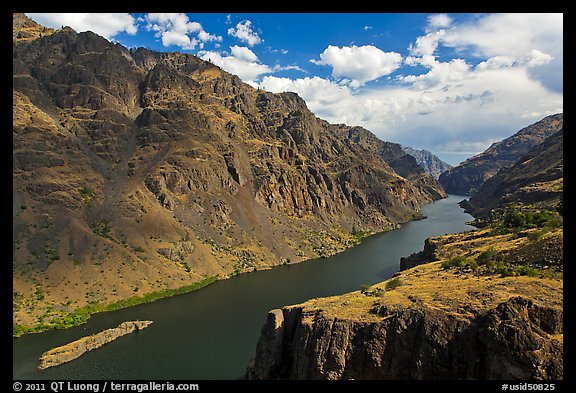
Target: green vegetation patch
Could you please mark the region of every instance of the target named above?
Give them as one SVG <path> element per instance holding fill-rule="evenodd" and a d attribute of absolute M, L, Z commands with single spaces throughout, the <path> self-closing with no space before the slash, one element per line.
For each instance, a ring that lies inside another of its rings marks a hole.
<path fill-rule="evenodd" d="M 372 232 L 368 231 L 364 231 L 358 230 L 354 227 L 351 233 L 350 234 L 351 239 L 348 242 L 349 245 L 357 245 L 361 243 L 364 239 L 372 235 Z"/>
<path fill-rule="evenodd" d="M 441 267 L 446 270 L 454 269 L 460 272 L 464 272 L 469 271 L 476 275 L 487 275 L 498 274 L 502 277 L 517 276 L 525 276 L 547 278 L 558 278 L 561 273 L 556 273 L 551 270 L 525 264 L 513 264 L 505 260 L 502 256 L 498 255 L 493 248 L 483 252 L 475 258 L 467 257 L 460 255 L 453 256 L 445 260 L 441 263 Z"/>
<path fill-rule="evenodd" d="M 42 322 L 32 327 L 20 324 L 13 323 L 13 337 L 18 337 L 24 334 L 39 332 L 52 329 L 64 329 L 82 324 L 86 322 L 92 314 L 104 311 L 112 311 L 140 304 L 147 303 L 163 298 L 194 291 L 213 283 L 217 280 L 217 276 L 211 276 L 192 284 L 174 289 L 167 289 L 149 293 L 142 296 L 135 296 L 107 305 L 103 305 L 99 303 L 93 302 L 73 312 L 57 316 L 53 318 L 48 322 Z"/>
<path fill-rule="evenodd" d="M 391 291 L 402 285 L 402 283 L 400 277 L 396 277 L 386 282 L 385 287 L 386 291 Z"/>
<path fill-rule="evenodd" d="M 136 296 L 121 300 L 106 306 L 105 311 L 111 311 L 140 304 L 147 303 L 163 298 L 194 291 L 211 284 L 217 280 L 217 276 L 211 276 L 205 279 L 189 285 L 174 289 L 166 289 L 153 292 L 140 296 Z"/>
<path fill-rule="evenodd" d="M 89 188 L 85 186 L 82 187 L 78 189 L 80 195 L 85 203 L 89 203 L 93 198 L 95 194 L 94 191 Z"/>
<path fill-rule="evenodd" d="M 91 230 L 92 228 L 93 233 L 99 236 L 113 240 L 110 233 L 111 231 L 111 227 L 109 222 L 107 221 L 98 221 L 90 224 Z"/>
<path fill-rule="evenodd" d="M 384 288 L 374 287 L 367 284 L 363 284 L 360 289 L 361 293 L 367 296 L 371 296 L 378 297 L 383 295 L 387 291 L 391 291 L 402 285 L 402 281 L 401 281 L 400 277 L 396 277 L 387 281 Z"/>
<path fill-rule="evenodd" d="M 493 229 L 496 234 L 503 234 L 521 231 L 536 228 L 541 228 L 548 231 L 563 226 L 562 208 L 560 204 L 556 209 L 539 209 L 522 207 L 517 205 L 515 206 L 509 206 L 499 220 L 492 225 Z"/>

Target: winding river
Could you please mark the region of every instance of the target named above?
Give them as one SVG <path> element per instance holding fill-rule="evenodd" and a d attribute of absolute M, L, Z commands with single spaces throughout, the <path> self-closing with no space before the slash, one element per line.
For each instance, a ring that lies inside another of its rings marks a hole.
<path fill-rule="evenodd" d="M 396 230 L 371 236 L 355 247 L 332 257 L 312 260 L 300 264 L 280 266 L 270 270 L 244 274 L 217 282 L 198 291 L 116 311 L 96 314 L 84 325 L 66 330 L 30 335 L 13 340 L 13 378 L 18 380 L 31 379 L 58 380 L 79 379 L 84 380 L 107 379 L 165 380 L 172 379 L 196 380 L 201 379 L 237 379 L 242 377 L 249 360 L 254 356 L 257 341 L 269 310 L 287 305 L 300 303 L 312 298 L 341 294 L 359 289 L 364 284 L 373 284 L 389 278 L 398 270 L 400 258 L 422 249 L 425 238 L 474 229 L 465 223 L 473 219 L 457 205 L 463 196 L 450 195 L 450 197 L 422 207 L 427 219 L 406 223 Z M 37 369 L 38 359 L 44 351 L 114 326 L 125 320 L 154 320 L 150 328 L 121 338 L 66 364 L 44 370 Z"/>

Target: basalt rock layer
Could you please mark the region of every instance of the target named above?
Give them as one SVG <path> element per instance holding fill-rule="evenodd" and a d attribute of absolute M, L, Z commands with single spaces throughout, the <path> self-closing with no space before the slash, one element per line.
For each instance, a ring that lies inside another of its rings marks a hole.
<path fill-rule="evenodd" d="M 518 295 L 485 310 L 470 309 L 468 315 L 447 314 L 443 311 L 416 305 L 406 308 L 383 306 L 373 312 L 380 317 L 378 321 L 357 321 L 332 317 L 319 311 L 296 307 L 272 311 L 263 329 L 255 360 L 248 370 L 248 379 L 376 379 L 380 380 L 425 379 L 431 380 L 464 379 L 562 379 L 562 344 L 557 340 L 549 339 L 562 325 L 562 312 L 557 308 L 537 304 Z"/>
<path fill-rule="evenodd" d="M 465 233 L 438 237 L 428 240 L 424 251 L 410 260 L 393 278 L 363 290 L 337 296 L 310 300 L 304 303 L 270 311 L 256 348 L 255 357 L 247 367 L 247 379 L 400 379 L 448 380 L 461 379 L 559 380 L 563 378 L 563 284 L 558 272 L 562 271 L 563 232 L 559 229 L 535 241 L 518 237 L 514 234 L 491 234 L 489 230 L 478 230 Z M 477 274 L 466 268 L 446 268 L 443 262 L 455 255 L 474 259 L 490 248 L 511 266 L 529 265 L 537 267 L 540 273 L 529 276 L 503 276 L 499 274 Z"/>

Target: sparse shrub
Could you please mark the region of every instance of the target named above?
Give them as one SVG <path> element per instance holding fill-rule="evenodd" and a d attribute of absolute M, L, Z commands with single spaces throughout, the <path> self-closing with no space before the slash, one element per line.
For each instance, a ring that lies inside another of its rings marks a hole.
<path fill-rule="evenodd" d="M 458 255 L 450 258 L 441 263 L 442 268 L 446 270 L 450 268 L 460 268 L 464 267 L 469 264 L 470 260 L 471 259 L 460 255 Z"/>
<path fill-rule="evenodd" d="M 477 262 L 479 266 L 485 266 L 489 269 L 493 268 L 494 267 L 496 262 L 495 259 L 497 253 L 496 252 L 493 248 L 491 248 L 485 251 L 484 251 L 476 258 L 476 262 Z"/>
<path fill-rule="evenodd" d="M 476 260 L 471 260 L 469 263 L 469 267 L 473 274 L 474 272 L 474 274 L 478 273 L 479 269 L 479 265 Z"/>
<path fill-rule="evenodd" d="M 534 277 L 540 276 L 540 270 L 526 265 L 519 265 L 514 268 L 514 272 L 516 275 Z"/>
<path fill-rule="evenodd" d="M 78 190 L 81 196 L 85 203 L 87 203 L 95 196 L 94 191 L 87 187 L 84 186 L 78 189 Z"/>
<path fill-rule="evenodd" d="M 492 272 L 499 274 L 503 277 L 515 276 L 514 271 L 508 264 L 507 264 L 501 261 L 500 261 L 495 264 L 495 266 Z"/>
<path fill-rule="evenodd" d="M 45 296 L 41 288 L 37 287 L 35 291 L 36 299 L 40 301 L 43 301 L 45 298 Z"/>
<path fill-rule="evenodd" d="M 391 291 L 395 289 L 402 284 L 400 277 L 396 277 L 386 282 L 385 287 L 386 291 Z"/>
<path fill-rule="evenodd" d="M 527 237 L 530 241 L 535 242 L 539 240 L 546 234 L 552 231 L 553 230 L 550 226 L 546 226 L 541 229 L 528 233 Z"/>

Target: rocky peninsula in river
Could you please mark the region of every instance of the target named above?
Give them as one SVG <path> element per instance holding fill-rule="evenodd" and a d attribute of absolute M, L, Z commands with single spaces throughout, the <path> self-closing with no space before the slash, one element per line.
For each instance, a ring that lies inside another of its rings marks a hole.
<path fill-rule="evenodd" d="M 132 332 L 141 330 L 149 326 L 154 321 L 126 321 L 114 328 L 107 329 L 96 334 L 84 337 L 60 347 L 55 348 L 44 353 L 40 358 L 39 369 L 44 369 L 62 364 L 74 360 L 87 352 L 102 346 Z"/>

